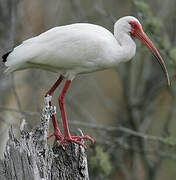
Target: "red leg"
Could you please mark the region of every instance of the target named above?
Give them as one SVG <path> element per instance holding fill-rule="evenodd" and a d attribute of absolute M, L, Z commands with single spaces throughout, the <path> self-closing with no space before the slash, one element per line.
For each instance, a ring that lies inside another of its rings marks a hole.
<path fill-rule="evenodd" d="M 48 95 L 52 95 L 58 86 L 59 86 L 63 79 L 63 77 L 61 74 L 60 76 L 53 86 L 51 88 L 45 95 L 45 97 Z"/>
<path fill-rule="evenodd" d="M 54 132 L 48 136 L 48 139 L 52 137 L 52 136 L 56 136 L 55 137 L 54 145 L 57 141 L 58 140 L 63 140 L 63 137 L 61 133 L 59 128 L 58 123 L 54 114 L 53 114 L 51 118 L 52 118 L 53 128 L 54 126 Z M 61 75 L 56 82 L 51 88 L 45 95 L 45 97 L 52 95 L 58 86 L 59 86 L 63 79 L 63 76 Z M 52 106 L 51 100 L 49 103 L 50 106 Z"/>
<path fill-rule="evenodd" d="M 94 141 L 91 137 L 87 136 L 71 136 L 70 133 L 68 126 L 67 118 L 64 103 L 65 105 L 65 96 L 68 89 L 71 83 L 71 80 L 67 80 L 62 91 L 60 97 L 59 95 L 59 99 L 58 99 L 61 112 L 62 120 L 63 121 L 64 135 L 65 135 L 63 140 L 60 143 L 61 145 L 65 145 L 69 142 L 73 142 L 81 145 L 85 148 L 86 148 L 86 146 L 78 140 L 85 139 L 87 139 L 91 141 L 91 142 L 95 142 Z"/>

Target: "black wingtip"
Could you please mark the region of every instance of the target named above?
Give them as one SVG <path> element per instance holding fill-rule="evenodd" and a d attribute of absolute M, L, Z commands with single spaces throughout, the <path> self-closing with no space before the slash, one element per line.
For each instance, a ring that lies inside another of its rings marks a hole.
<path fill-rule="evenodd" d="M 3 62 L 6 62 L 7 60 L 8 55 L 14 50 L 12 50 L 8 52 L 2 56 Z"/>

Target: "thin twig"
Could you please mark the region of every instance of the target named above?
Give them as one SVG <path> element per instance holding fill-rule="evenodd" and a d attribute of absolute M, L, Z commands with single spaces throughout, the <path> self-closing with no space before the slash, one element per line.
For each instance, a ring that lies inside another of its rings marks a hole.
<path fill-rule="evenodd" d="M 158 136 L 154 136 L 139 132 L 133 130 L 125 127 L 119 126 L 121 127 L 107 127 L 91 123 L 92 124 L 83 122 L 80 121 L 72 120 L 68 122 L 74 126 L 81 126 L 86 128 L 90 128 L 96 130 L 106 131 L 109 132 L 116 131 L 120 131 L 129 135 L 139 137 L 147 141 L 156 141 L 166 145 L 174 147 L 176 144 L 175 142 L 171 142 L 166 139 L 168 138 L 163 138 Z M 39 116 L 40 114 L 39 112 L 21 111 L 20 111 L 17 109 L 11 108 L 0 106 L 0 109 L 4 111 L 11 111 L 17 113 L 24 113 L 25 115 L 34 116 Z"/>
<path fill-rule="evenodd" d="M 114 131 L 120 131 L 127 134 L 138 137 L 142 138 L 147 141 L 148 140 L 152 141 L 156 141 L 167 145 L 170 146 L 176 146 L 176 143 L 175 142 L 171 142 L 166 139 L 167 138 L 161 138 L 163 137 L 149 135 L 139 132 L 133 130 L 125 127 L 119 126 L 121 127 L 106 127 L 94 124 L 91 124 L 78 121 L 70 121 L 70 124 L 74 125 L 78 125 L 80 126 L 89 128 L 99 130 L 103 130 L 111 132 Z"/>
<path fill-rule="evenodd" d="M 21 114 L 22 113 L 29 116 L 40 116 L 40 113 L 39 112 L 25 111 L 21 111 L 17 109 L 13 108 L 3 107 L 5 106 L 0 106 L 0 110 L 4 111 L 15 112 L 16 113 L 20 113 Z"/>

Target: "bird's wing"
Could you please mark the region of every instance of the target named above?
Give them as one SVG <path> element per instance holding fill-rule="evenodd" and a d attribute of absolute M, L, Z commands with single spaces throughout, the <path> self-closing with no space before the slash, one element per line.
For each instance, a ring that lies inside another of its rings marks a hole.
<path fill-rule="evenodd" d="M 29 62 L 35 64 L 40 64 L 52 66 L 60 68 L 69 68 L 75 66 L 81 65 L 85 65 L 85 62 L 89 63 L 87 60 L 95 59 L 99 55 L 101 46 L 107 41 L 114 39 L 113 35 L 109 31 L 104 28 L 100 26 L 90 24 L 82 23 L 75 24 L 69 25 L 64 26 L 56 27 L 39 35 L 33 38 L 29 39 L 25 41 L 20 45 L 15 48 L 9 55 L 7 58 L 6 66 L 11 66 L 22 63 Z"/>

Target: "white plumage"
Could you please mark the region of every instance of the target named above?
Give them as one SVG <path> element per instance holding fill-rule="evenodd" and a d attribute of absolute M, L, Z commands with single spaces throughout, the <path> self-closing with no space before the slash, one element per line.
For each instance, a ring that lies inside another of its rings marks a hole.
<path fill-rule="evenodd" d="M 56 27 L 41 34 L 40 35 L 25 41 L 20 45 L 15 48 L 9 55 L 5 64 L 8 67 L 7 72 L 11 72 L 28 68 L 38 68 L 60 73 L 65 76 L 69 79 L 73 79 L 74 76 L 81 73 L 86 73 L 104 69 L 114 67 L 120 62 L 124 60 L 128 60 L 134 56 L 136 47 L 134 43 L 128 33 L 127 38 L 121 40 L 122 45 L 111 32 L 104 28 L 100 26 L 92 24 L 84 23 L 78 23 L 76 24 L 68 25 L 64 26 Z M 119 22 L 115 27 L 115 32 L 118 32 L 118 27 L 121 27 Z M 132 20 L 137 20 L 133 17 L 128 17 L 129 21 Z M 125 43 L 129 46 L 125 48 Z M 130 30 L 130 25 L 128 27 Z"/>
<path fill-rule="evenodd" d="M 68 142 L 72 142 L 85 146 L 84 144 L 79 141 L 82 139 L 88 139 L 93 142 L 92 138 L 88 136 L 71 136 L 69 131 L 65 109 L 64 104 L 64 99 L 71 82 L 77 74 L 87 73 L 117 66 L 121 62 L 129 61 L 135 54 L 136 50 L 136 45 L 133 38 L 139 39 L 152 53 L 156 57 L 162 68 L 166 76 L 168 85 L 170 86 L 169 76 L 163 60 L 159 53 L 151 41 L 143 31 L 141 25 L 137 19 L 131 16 L 127 16 L 119 19 L 114 26 L 114 35 L 109 31 L 101 26 L 84 23 L 80 23 L 57 27 L 45 32 L 40 35 L 25 41 L 11 51 L 2 56 L 4 62 L 7 67 L 7 72 L 17 71 L 28 68 L 38 68 L 62 74 L 49 91 L 48 91 L 45 96 L 52 95 L 63 79 L 64 76 L 67 80 L 59 97 L 59 102 L 64 130 L 64 137 L 59 129 L 55 116 L 52 114 L 52 120 L 54 128 L 54 132 L 49 137 L 55 136 L 55 142 L 60 139 L 60 144 L 64 145 Z M 52 105 L 51 101 L 49 105 Z"/>

